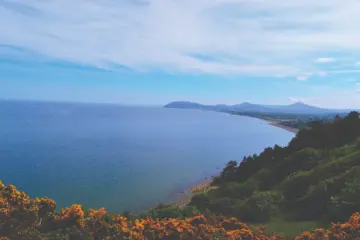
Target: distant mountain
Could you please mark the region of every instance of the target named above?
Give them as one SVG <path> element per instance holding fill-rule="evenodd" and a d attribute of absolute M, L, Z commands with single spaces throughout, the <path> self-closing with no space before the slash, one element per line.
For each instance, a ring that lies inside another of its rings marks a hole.
<path fill-rule="evenodd" d="M 192 109 L 209 110 L 216 110 L 216 107 L 214 106 L 208 105 L 204 105 L 192 102 L 180 101 L 176 101 L 178 102 L 172 102 L 164 106 L 166 108 L 173 108 L 188 109 Z"/>
<path fill-rule="evenodd" d="M 326 109 L 308 105 L 300 102 L 288 105 L 266 105 L 254 104 L 246 102 L 240 104 L 232 105 L 219 104 L 217 105 L 203 105 L 198 103 L 182 101 L 174 102 L 168 104 L 163 107 L 167 108 L 171 108 L 194 109 L 206 110 L 219 111 L 226 111 L 247 112 L 270 113 L 298 114 L 319 114 L 342 113 L 346 113 L 352 110 L 346 110 Z"/>
<path fill-rule="evenodd" d="M 281 112 L 300 113 L 307 113 L 311 114 L 322 113 L 327 113 L 336 112 L 336 110 L 325 109 L 312 106 L 302 103 L 298 102 L 293 104 L 282 106 L 276 109 L 283 111 Z"/>
<path fill-rule="evenodd" d="M 229 106 L 228 110 L 232 111 L 247 112 L 270 112 L 273 110 L 268 106 L 256 104 L 252 104 L 247 102 L 245 102 L 240 104 Z"/>

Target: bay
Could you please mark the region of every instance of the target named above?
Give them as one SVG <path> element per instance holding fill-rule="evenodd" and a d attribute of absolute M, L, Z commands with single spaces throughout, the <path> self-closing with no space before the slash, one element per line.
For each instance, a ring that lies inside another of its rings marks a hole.
<path fill-rule="evenodd" d="M 276 145 L 285 146 L 295 135 L 283 129 L 272 126 L 262 120 L 223 113 L 194 110 L 170 109 L 158 107 L 125 106 L 106 104 L 65 103 L 22 101 L 0 101 L 0 179 L 6 184 L 13 184 L 33 196 L 47 196 L 56 200 L 59 208 L 76 203 L 82 204 L 88 208 L 105 207 L 109 212 L 139 211 L 156 205 L 173 201 L 175 196 L 170 193 L 179 191 L 190 184 L 218 173 L 229 160 L 241 161 L 243 156 L 260 152 L 266 147 Z"/>

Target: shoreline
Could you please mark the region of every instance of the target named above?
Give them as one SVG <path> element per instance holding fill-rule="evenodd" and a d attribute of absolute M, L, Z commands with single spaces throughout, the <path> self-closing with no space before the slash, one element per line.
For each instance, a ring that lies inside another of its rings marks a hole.
<path fill-rule="evenodd" d="M 293 133 L 296 134 L 299 132 L 299 129 L 294 128 L 283 125 L 281 123 L 273 121 L 266 120 L 264 121 L 268 122 L 268 124 L 273 126 L 276 127 L 281 128 L 288 131 Z"/>
<path fill-rule="evenodd" d="M 281 128 L 288 131 L 293 133 L 296 134 L 299 132 L 299 129 L 283 125 L 280 122 L 266 119 L 264 118 L 254 116 L 244 115 L 238 115 L 240 116 L 252 118 L 262 120 L 266 122 L 270 125 L 276 127 Z M 239 114 L 228 113 L 231 115 L 237 115 Z"/>
<path fill-rule="evenodd" d="M 169 204 L 171 206 L 180 207 L 184 207 L 188 205 L 191 201 L 191 199 L 194 195 L 197 192 L 204 191 L 211 187 L 212 180 L 213 176 L 209 177 L 207 177 L 199 182 L 193 186 L 182 191 L 176 192 L 176 194 L 180 194 L 179 200 L 176 201 Z M 297 134 L 299 131 L 299 129 L 294 128 L 282 125 L 281 123 L 274 121 L 266 120 L 261 118 L 251 117 L 254 118 L 259 119 L 264 121 L 268 124 L 272 126 L 280 128 L 288 131 L 292 133 Z"/>
<path fill-rule="evenodd" d="M 212 179 L 215 176 L 210 177 L 206 177 L 205 179 L 198 181 L 198 183 L 189 188 L 185 189 L 184 191 L 180 191 L 175 194 L 180 194 L 179 199 L 169 204 L 170 206 L 179 207 L 184 207 L 190 203 L 191 199 L 194 195 L 197 192 L 204 191 L 210 187 L 212 183 Z"/>

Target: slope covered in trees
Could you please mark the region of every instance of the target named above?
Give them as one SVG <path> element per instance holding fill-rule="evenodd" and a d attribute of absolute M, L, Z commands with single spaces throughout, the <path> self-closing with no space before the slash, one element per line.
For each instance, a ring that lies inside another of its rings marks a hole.
<path fill-rule="evenodd" d="M 240 164 L 234 161 L 230 161 L 223 170 L 218 178 L 215 178 L 213 183 L 217 188 L 207 192 L 199 194 L 193 197 L 191 204 L 202 210 L 207 209 L 217 214 L 236 217 L 241 220 L 248 222 L 267 222 L 274 217 L 279 217 L 288 220 L 342 221 L 346 219 L 352 212 L 360 211 L 360 120 L 358 112 L 352 112 L 342 119 L 338 118 L 331 122 L 316 121 L 311 124 L 310 128 L 302 129 L 292 141 L 285 147 L 276 146 L 272 148 L 266 148 L 261 154 L 245 157 Z"/>

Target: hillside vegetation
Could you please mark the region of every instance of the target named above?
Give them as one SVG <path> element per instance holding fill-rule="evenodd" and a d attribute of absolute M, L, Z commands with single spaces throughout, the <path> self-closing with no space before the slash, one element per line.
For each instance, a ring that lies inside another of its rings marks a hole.
<path fill-rule="evenodd" d="M 310 124 L 310 128 L 300 130 L 296 137 L 285 147 L 274 146 L 273 148 L 266 148 L 261 154 L 245 157 L 240 164 L 234 161 L 230 161 L 223 170 L 220 176 L 214 179 L 213 185 L 218 186 L 213 190 L 193 196 L 191 204 L 202 211 L 207 210 L 217 214 L 236 217 L 241 220 L 252 223 L 267 223 L 273 218 L 280 218 L 289 221 L 315 221 L 319 222 L 344 221 L 352 212 L 360 211 L 360 121 L 358 112 L 352 112 L 344 118 L 337 118 L 330 122 L 317 121 Z"/>
<path fill-rule="evenodd" d="M 268 233 L 265 228 L 261 226 L 254 228 L 236 219 L 223 216 L 213 216 L 205 214 L 201 214 L 183 219 L 175 218 L 152 219 L 148 217 L 144 219 L 129 219 L 123 216 L 108 214 L 104 208 L 85 211 L 81 205 L 75 204 L 58 212 L 55 211 L 56 205 L 55 201 L 45 197 L 32 199 L 25 193 L 20 191 L 13 185 L 6 186 L 0 181 L 0 240 L 107 240 L 121 240 L 125 239 L 138 240 L 179 240 L 183 239 L 196 240 L 213 240 L 217 239 L 228 240 L 276 240 L 295 239 L 284 237 L 275 233 Z M 313 232 L 305 232 L 294 238 L 298 240 L 323 240 L 330 239 L 353 240 L 360 236 L 360 213 L 354 213 L 347 222 L 332 224 L 329 229 L 318 229 Z"/>

